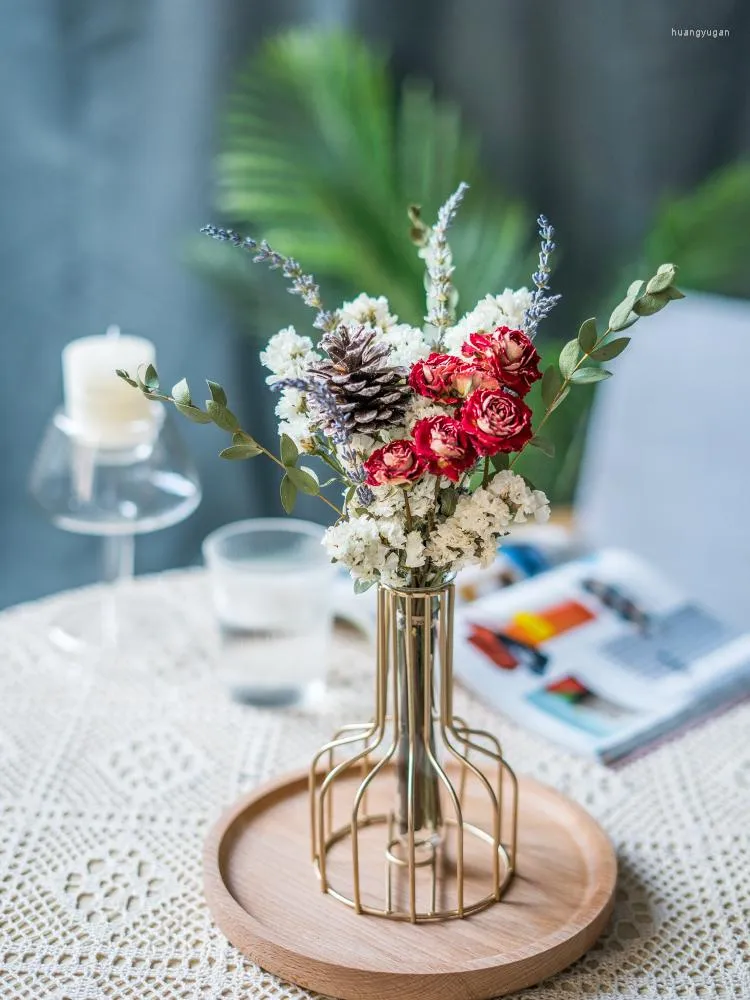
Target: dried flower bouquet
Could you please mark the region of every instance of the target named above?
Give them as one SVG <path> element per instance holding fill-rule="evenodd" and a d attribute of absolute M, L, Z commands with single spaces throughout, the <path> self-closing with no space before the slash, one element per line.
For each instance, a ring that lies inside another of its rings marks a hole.
<path fill-rule="evenodd" d="M 295 293 L 317 313 L 312 326 L 323 333 L 318 343 L 289 326 L 273 336 L 261 354 L 271 388 L 278 392 L 280 451 L 277 457 L 240 426 L 219 383 L 208 381 L 210 397 L 203 409 L 194 402 L 185 379 L 163 394 L 153 366 L 134 375 L 118 370 L 119 375 L 152 399 L 171 402 L 184 415 L 197 422 L 213 423 L 232 435 L 232 444 L 220 453 L 229 460 L 266 455 L 282 469 L 281 502 L 290 513 L 299 492 L 317 496 L 337 513 L 337 520 L 325 533 L 324 542 L 333 560 L 348 567 L 359 590 L 376 583 L 400 587 L 438 587 L 464 566 L 492 563 L 500 540 L 514 523 L 549 517 L 548 499 L 513 469 L 525 447 L 550 448 L 539 431 L 573 388 L 611 376 L 600 364 L 616 358 L 630 342 L 621 332 L 683 295 L 675 286 L 676 266 L 664 263 L 649 281 L 634 281 L 600 333 L 595 319 L 587 319 L 542 376 L 534 340 L 537 328 L 560 298 L 548 292 L 554 231 L 543 215 L 538 219 L 541 245 L 534 287 L 489 294 L 456 322 L 453 260 L 446 235 L 467 188 L 463 183 L 440 210 L 435 227 L 424 226 L 417 209 L 411 208 L 412 236 L 427 267 L 427 313 L 423 329 L 401 323 L 390 311 L 387 299 L 363 294 L 334 311 L 324 310 L 318 286 L 293 260 L 232 231 L 206 226 L 204 233 L 251 252 L 255 261 L 281 271 Z M 531 386 L 541 378 L 542 411 L 536 421 L 526 399 Z M 316 456 L 330 469 L 330 478 L 322 483 L 313 469 L 301 463 L 305 456 Z"/>

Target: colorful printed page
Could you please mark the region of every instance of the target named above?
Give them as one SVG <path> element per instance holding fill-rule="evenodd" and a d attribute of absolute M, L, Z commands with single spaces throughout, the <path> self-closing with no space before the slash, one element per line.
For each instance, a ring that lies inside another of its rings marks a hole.
<path fill-rule="evenodd" d="M 750 692 L 750 633 L 740 634 L 670 585 L 641 560 L 622 551 L 606 550 L 540 574 L 482 598 L 460 609 L 454 671 L 476 692 L 515 719 L 575 751 L 612 761 L 722 704 Z"/>

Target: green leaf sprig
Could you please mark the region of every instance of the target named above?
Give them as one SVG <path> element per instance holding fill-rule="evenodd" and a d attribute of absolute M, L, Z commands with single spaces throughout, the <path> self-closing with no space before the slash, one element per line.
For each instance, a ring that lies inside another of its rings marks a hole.
<path fill-rule="evenodd" d="M 538 434 L 556 408 L 563 402 L 574 386 L 597 383 L 611 377 L 612 373 L 599 364 L 613 360 L 625 350 L 630 342 L 630 336 L 616 336 L 633 325 L 641 318 L 655 314 L 671 302 L 685 297 L 674 285 L 678 268 L 673 264 L 665 262 L 648 282 L 638 280 L 631 283 L 624 298 L 612 311 L 607 328 L 602 334 L 598 332 L 596 319 L 592 317 L 582 323 L 577 336 L 563 346 L 557 363 L 547 367 L 542 378 L 541 393 L 545 411 L 529 443 L 551 457 L 554 453 L 553 445 Z M 511 468 L 522 452 L 518 452 L 510 464 Z"/>
<path fill-rule="evenodd" d="M 173 404 L 178 412 L 195 423 L 206 424 L 212 423 L 232 436 L 232 444 L 220 451 L 220 457 L 229 460 L 243 460 L 265 455 L 284 471 L 280 486 L 281 503 L 287 514 L 292 512 L 299 492 L 315 496 L 332 509 L 340 518 L 344 513 L 320 491 L 334 480 L 321 484 L 311 469 L 299 465 L 300 453 L 294 441 L 284 433 L 280 440 L 280 455 L 276 456 L 240 427 L 238 419 L 229 407 L 226 392 L 220 384 L 207 379 L 210 396 L 203 409 L 193 401 L 188 383 L 184 378 L 174 385 L 170 394 L 160 391 L 160 380 L 154 365 L 148 365 L 141 376 L 141 369 L 133 376 L 123 369 L 116 369 L 116 374 L 131 387 L 139 390 L 150 400 Z M 320 456 L 331 464 L 324 452 Z"/>

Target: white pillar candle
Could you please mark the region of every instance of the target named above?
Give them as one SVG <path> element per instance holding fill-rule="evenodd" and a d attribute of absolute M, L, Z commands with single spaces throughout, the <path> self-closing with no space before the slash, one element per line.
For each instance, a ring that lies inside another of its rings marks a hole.
<path fill-rule="evenodd" d="M 116 328 L 111 328 L 106 335 L 81 338 L 67 344 L 62 353 L 65 410 L 76 436 L 87 443 L 105 448 L 127 447 L 152 438 L 156 406 L 147 400 L 140 391 L 131 387 L 115 374 L 117 368 L 133 373 L 142 365 L 154 364 L 155 358 L 155 345 L 147 339 L 133 336 L 120 336 Z"/>

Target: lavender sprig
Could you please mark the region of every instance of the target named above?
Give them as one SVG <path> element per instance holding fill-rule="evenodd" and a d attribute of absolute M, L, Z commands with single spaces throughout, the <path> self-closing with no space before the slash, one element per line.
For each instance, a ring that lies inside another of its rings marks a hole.
<path fill-rule="evenodd" d="M 468 187 L 464 181 L 459 186 L 440 209 L 438 213 L 437 221 L 431 232 L 424 254 L 430 282 L 427 295 L 428 314 L 426 320 L 438 329 L 440 337 L 453 320 L 452 297 L 452 275 L 454 271 L 451 252 L 447 240 L 447 231 L 454 219 Z"/>
<path fill-rule="evenodd" d="M 281 269 L 284 276 L 292 284 L 289 293 L 301 297 L 304 303 L 318 312 L 313 327 L 328 332 L 336 329 L 339 320 L 337 312 L 326 311 L 323 306 L 319 287 L 312 276 L 304 274 L 299 263 L 292 258 L 287 257 L 272 249 L 264 239 L 259 243 L 250 237 L 241 235 L 234 231 L 209 225 L 202 227 L 201 232 L 219 241 L 232 243 L 232 245 L 254 254 L 253 259 L 254 263 L 266 263 L 271 270 Z"/>
<path fill-rule="evenodd" d="M 541 214 L 537 220 L 540 242 L 538 270 L 531 276 L 536 289 L 532 296 L 531 304 L 524 314 L 523 326 L 526 333 L 532 340 L 535 335 L 539 324 L 553 309 L 560 299 L 560 295 L 549 296 L 545 293 L 549 290 L 549 278 L 551 273 L 550 260 L 552 253 L 556 247 L 554 240 L 554 229 L 545 216 Z"/>
<path fill-rule="evenodd" d="M 344 415 L 338 406 L 335 397 L 324 383 L 316 379 L 294 378 L 285 378 L 273 383 L 271 387 L 274 392 L 289 388 L 304 392 L 313 402 L 325 422 L 326 433 L 337 448 L 340 457 L 346 465 L 351 480 L 356 486 L 356 495 L 361 505 L 367 507 L 375 497 L 365 482 L 365 471 L 358 459 L 351 442 L 351 431 Z"/>

